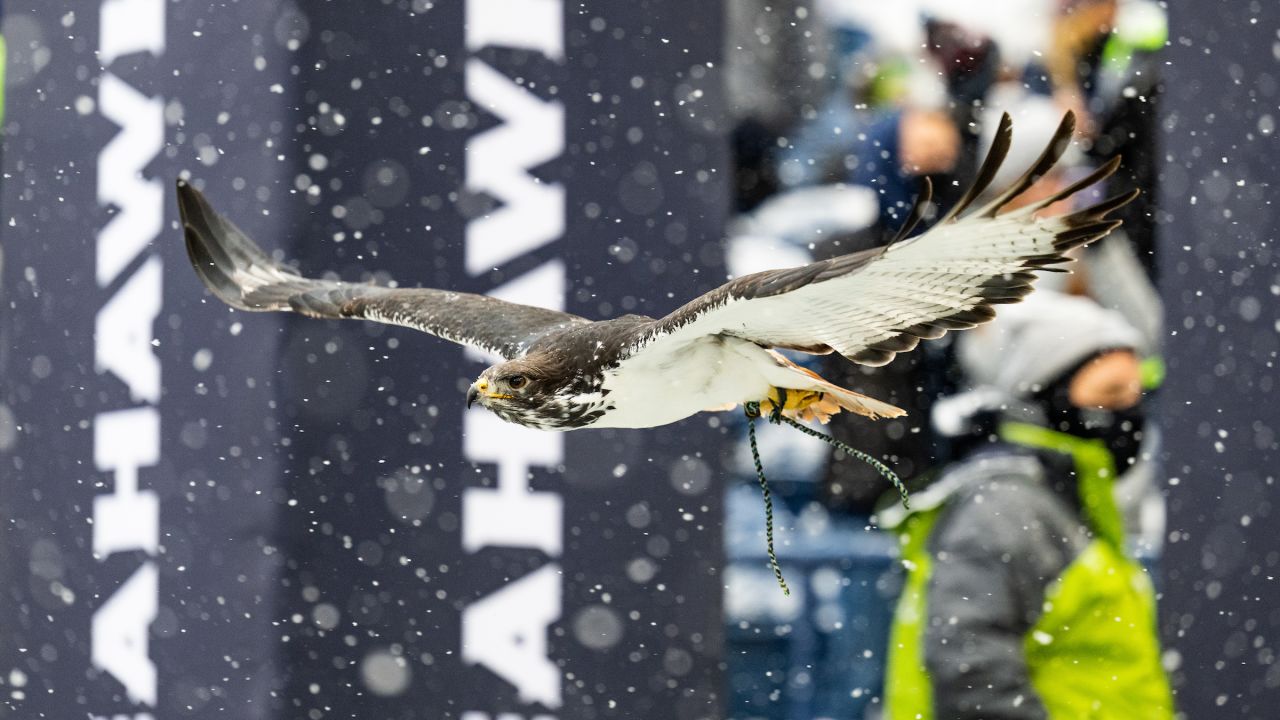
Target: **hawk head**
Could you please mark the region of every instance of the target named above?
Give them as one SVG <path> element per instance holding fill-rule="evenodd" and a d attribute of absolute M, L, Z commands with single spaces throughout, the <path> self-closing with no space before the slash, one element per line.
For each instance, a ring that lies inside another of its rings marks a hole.
<path fill-rule="evenodd" d="M 605 410 L 602 394 L 599 390 L 599 382 L 593 382 L 544 357 L 528 356 L 488 367 L 470 387 L 467 393 L 467 408 L 477 402 L 506 421 L 539 429 L 566 429 L 582 427 L 595 421 Z"/>

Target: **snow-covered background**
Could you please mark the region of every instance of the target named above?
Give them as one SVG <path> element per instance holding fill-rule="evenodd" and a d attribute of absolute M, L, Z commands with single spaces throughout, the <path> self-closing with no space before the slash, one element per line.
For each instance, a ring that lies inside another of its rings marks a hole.
<path fill-rule="evenodd" d="M 911 193 L 912 173 L 899 171 L 896 116 L 916 111 L 950 116 L 959 132 L 926 133 L 914 160 L 936 167 L 940 195 L 966 183 L 992 110 L 1013 110 L 1016 133 L 1071 105 L 1103 129 L 1118 107 L 1139 108 L 1113 136 L 1101 131 L 1068 155 L 1068 178 L 1107 152 L 1131 152 L 1118 180 L 1147 190 L 1131 223 L 1129 265 L 1099 253 L 1073 289 L 1122 306 L 1151 336 L 1168 374 L 1154 401 L 1164 447 L 1126 499 L 1134 535 L 1158 582 L 1163 653 L 1182 711 L 1190 718 L 1271 718 L 1280 704 L 1280 541 L 1275 538 L 1280 277 L 1274 183 L 1280 164 L 1280 18 L 1267 2 L 1119 2 L 1119 16 L 1135 41 L 1160 37 L 1144 64 L 1116 62 L 1095 97 L 1077 104 L 1046 76 L 1062 1 L 868 3 L 861 0 L 587 3 L 529 0 L 218 1 L 106 0 L 81 6 L 2 0 L 0 26 L 7 44 L 0 225 L 0 717 L 460 718 L 877 718 L 887 625 L 898 582 L 892 542 L 868 520 L 880 483 L 797 433 L 763 432 L 762 447 L 775 487 L 780 555 L 795 595 L 782 597 L 763 559 L 762 511 L 738 416 L 711 413 L 658 431 L 528 435 L 463 412 L 463 390 L 485 364 L 451 345 L 401 329 L 232 312 L 205 295 L 183 253 L 170 184 L 181 173 L 254 237 L 311 273 L 494 293 L 597 317 L 664 313 L 731 276 L 880 242 Z M 843 370 L 848 385 L 900 394 L 908 419 L 835 431 L 914 478 L 946 455 L 926 424 L 932 400 L 951 389 L 949 349 L 938 342 L 880 371 Z M 933 54 L 922 17 L 950 22 L 982 52 Z M 967 114 L 968 75 L 1000 82 Z M 508 503 L 505 513 L 476 511 L 481 496 Z"/>

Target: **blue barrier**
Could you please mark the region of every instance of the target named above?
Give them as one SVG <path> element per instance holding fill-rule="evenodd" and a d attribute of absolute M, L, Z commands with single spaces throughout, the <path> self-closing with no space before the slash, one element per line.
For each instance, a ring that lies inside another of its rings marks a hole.
<path fill-rule="evenodd" d="M 860 718 L 880 704 L 884 658 L 893 603 L 900 588 L 900 575 L 895 572 L 895 542 L 893 537 L 868 526 L 865 518 L 833 514 L 812 500 L 815 484 L 787 474 L 781 465 L 775 492 L 780 501 L 775 510 L 778 556 L 793 592 L 784 597 L 769 568 L 763 541 L 763 518 L 758 489 L 745 483 L 728 488 L 726 500 L 725 651 L 727 691 L 726 715 L 736 719 L 792 720 L 820 718 Z"/>

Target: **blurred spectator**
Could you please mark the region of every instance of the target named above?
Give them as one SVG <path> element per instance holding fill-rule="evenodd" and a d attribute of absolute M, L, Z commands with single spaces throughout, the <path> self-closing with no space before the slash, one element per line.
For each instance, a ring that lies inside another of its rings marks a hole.
<path fill-rule="evenodd" d="M 1070 265 L 1071 274 L 1043 274 L 1036 287 L 1088 296 L 1104 307 L 1118 311 L 1140 334 L 1134 348 L 1142 355 L 1143 386 L 1150 391 L 1158 387 L 1163 373 L 1159 350 L 1163 324 L 1163 309 L 1157 290 L 1121 229 L 1080 252 L 1080 262 Z M 1040 152 L 1061 118 L 1061 109 L 1047 97 L 1028 93 L 1022 88 L 1009 83 L 998 86 L 991 95 L 992 102 L 986 111 L 990 116 L 984 127 L 993 129 L 995 116 L 1005 109 L 1013 115 L 1015 132 L 1009 158 L 991 185 L 997 188 L 1006 186 Z M 1165 505 L 1156 483 L 1157 464 L 1149 459 L 1130 469 L 1118 481 L 1118 500 L 1126 521 L 1126 528 L 1139 539 L 1143 551 L 1155 554 L 1163 545 Z M 1073 143 L 1053 171 L 1009 205 L 1012 210 L 1053 193 L 1089 169 L 1079 166 L 1084 157 Z M 1160 435 L 1155 423 L 1148 423 L 1144 439 L 1144 457 L 1156 457 Z M 1043 211 L 1050 215 L 1071 211 L 1071 206 L 1052 206 Z M 983 150 L 991 143 L 984 132 Z"/>
<path fill-rule="evenodd" d="M 991 187 L 1001 189 L 1036 159 L 1068 107 L 1080 114 L 1082 133 L 1053 171 L 1018 200 L 1025 204 L 1072 182 L 1117 153 L 1124 164 L 1109 186 L 1082 195 L 1080 203 L 1138 186 L 1143 198 L 1124 209 L 1125 227 L 1085 251 L 1070 275 L 1046 274 L 1038 285 L 1092 298 L 1124 315 L 1124 347 L 1138 352 L 1144 388 L 1158 383 L 1162 311 L 1154 288 L 1155 106 L 1159 77 L 1154 54 L 1166 41 L 1164 9 L 1149 0 L 991 0 L 981 3 L 924 0 L 871 4 L 855 0 L 807 0 L 798 3 L 736 4 L 728 11 L 734 31 L 729 54 L 730 103 L 746 97 L 734 135 L 739 216 L 732 226 L 729 265 L 734 275 L 879 246 L 895 233 L 927 174 L 933 180 L 936 209 L 947 209 L 971 181 L 1001 112 L 1014 115 L 1013 148 Z M 1033 426 L 1048 414 L 1070 412 L 1059 397 L 1033 393 L 1010 406 L 1008 392 L 964 394 L 959 406 L 984 398 L 994 404 L 966 416 L 962 432 L 940 432 L 928 423 L 939 397 L 954 396 L 973 369 L 956 360 L 956 342 L 971 345 L 966 332 L 927 342 L 883 368 L 862 368 L 836 356 L 807 358 L 825 376 L 909 410 L 908 417 L 874 423 L 839 418 L 827 427 L 834 436 L 890 463 L 909 483 L 924 484 L 958 470 L 985 453 L 1030 456 L 1052 487 L 1027 489 L 1011 480 L 1015 497 L 1034 496 L 1041 505 L 1065 504 L 1069 511 L 1050 527 L 1071 550 L 1059 558 L 1064 576 L 1084 573 L 1077 565 L 1106 550 L 1088 550 L 1104 533 L 1083 503 L 1071 459 L 1020 446 L 1015 437 L 986 442 L 1010 418 Z M 814 467 L 820 467 L 826 506 L 849 512 L 861 524 L 886 484 L 865 464 L 818 446 L 796 445 L 792 450 L 824 458 L 818 466 L 778 452 L 783 504 L 794 498 L 809 512 Z M 1152 556 L 1163 540 L 1163 501 L 1154 482 L 1154 423 L 1144 423 L 1141 446 L 1129 445 L 1123 454 L 1141 458 L 1117 479 L 1112 511 L 1096 510 L 1139 537 L 1136 547 Z M 1042 366 L 1061 369 L 1059 386 L 1079 368 L 1058 364 L 1070 355 L 1081 368 L 1087 358 L 1051 344 L 1043 348 Z M 950 505 L 972 497 L 958 491 L 922 514 L 933 521 Z M 1120 540 L 1112 544 L 1114 568 L 1133 569 Z M 1032 695 L 1027 707 L 1053 706 L 1056 700 Z M 1037 651 L 1042 661 L 1066 645 L 1053 643 Z M 1022 312 L 1015 306 L 1001 309 L 1001 318 Z M 792 499 L 787 484 L 807 488 Z M 988 350 L 984 356 L 1007 359 L 1001 350 Z M 1045 214 L 1068 212 L 1071 207 L 1052 207 Z M 1132 371 L 1132 352 L 1120 363 Z M 1005 717 L 994 709 L 978 716 Z"/>
<path fill-rule="evenodd" d="M 786 188 L 833 182 L 878 185 L 884 195 L 885 217 L 897 218 L 918 185 L 917 176 L 953 172 L 963 149 L 973 150 L 972 144 L 965 145 L 961 136 L 977 127 L 977 108 L 998 74 L 999 54 L 992 39 L 952 23 L 920 16 L 924 35 L 918 49 L 909 54 L 869 38 L 841 60 L 842 77 L 818 111 L 795 128 L 782 153 L 777 177 Z"/>
<path fill-rule="evenodd" d="M 1155 231 L 1154 208 L 1157 174 L 1157 116 L 1155 104 L 1161 91 L 1159 63 L 1156 54 L 1166 43 L 1168 32 L 1165 10 L 1150 0 L 1070 0 L 1063 3 L 1052 30 L 1050 46 L 1046 55 L 1048 74 L 1054 97 L 1063 107 L 1077 111 L 1081 132 L 1091 140 L 1091 156 L 1099 162 L 1119 154 L 1123 162 L 1114 182 L 1143 189 L 1143 195 L 1115 216 L 1124 221 L 1123 231 L 1149 275 L 1155 279 Z"/>
<path fill-rule="evenodd" d="M 1053 27 L 1050 47 L 1047 56 L 1047 67 L 1054 97 L 1063 107 L 1076 113 L 1081 133 L 1092 136 L 1094 129 L 1094 123 L 1090 107 L 1090 95 L 1096 84 L 1098 58 L 1101 47 L 1113 29 L 1116 12 L 1116 0 L 1068 0 L 1062 3 Z"/>
<path fill-rule="evenodd" d="M 1135 461 L 1144 425 L 1138 357 L 1142 336 L 1119 315 L 1087 300 L 1040 290 L 1023 304 L 1003 309 L 996 322 L 961 335 L 958 355 L 965 370 L 981 386 L 935 407 L 935 425 L 962 448 L 962 459 L 945 468 L 927 490 L 914 495 L 911 512 L 895 506 L 880 514 L 881 524 L 899 529 L 907 578 L 891 634 L 886 700 L 888 718 L 1171 718 L 1172 701 L 1160 659 L 1151 582 L 1126 551 L 1122 521 L 1111 490 L 1117 473 Z"/>
<path fill-rule="evenodd" d="M 1125 188 L 1136 187 L 1144 191 L 1136 201 L 1117 212 L 1124 225 L 1110 236 L 1087 250 L 1068 290 L 1093 297 L 1105 306 L 1119 311 L 1144 334 L 1143 350 L 1149 354 L 1149 379 L 1156 380 L 1160 337 L 1163 331 L 1163 311 L 1155 288 L 1156 266 L 1155 249 L 1157 228 L 1153 203 L 1157 195 L 1157 124 L 1156 103 L 1161 90 L 1159 65 L 1156 54 L 1167 40 L 1167 20 L 1164 9 L 1149 0 L 1094 0 L 1063 5 L 1054 24 L 1048 60 L 1055 98 L 1062 104 L 1080 111 L 1092 158 L 1096 163 L 1118 154 L 1123 164 L 1111 183 Z"/>
<path fill-rule="evenodd" d="M 938 67 L 946 84 L 949 106 L 957 123 L 963 126 L 975 120 L 989 90 L 999 75 L 1001 57 L 995 42 L 990 37 L 956 23 L 930 17 L 925 22 L 926 52 Z"/>
<path fill-rule="evenodd" d="M 742 0 L 726 5 L 725 50 L 727 103 L 733 125 L 730 137 L 733 164 L 733 199 L 735 210 L 742 212 L 750 210 L 779 189 L 775 172 L 779 138 L 802 118 L 806 108 L 811 112 L 828 92 L 830 73 L 827 62 L 831 44 L 807 0 L 778 3 L 759 0 Z"/>

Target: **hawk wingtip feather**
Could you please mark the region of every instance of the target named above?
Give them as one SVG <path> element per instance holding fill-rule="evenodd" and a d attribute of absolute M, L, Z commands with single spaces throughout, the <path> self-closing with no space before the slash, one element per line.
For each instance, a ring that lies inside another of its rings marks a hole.
<path fill-rule="evenodd" d="M 1012 118 L 1008 112 L 1003 112 L 993 137 L 992 144 L 978 171 L 973 182 L 952 208 L 939 220 L 939 224 L 952 222 L 986 191 L 1006 158 L 1012 146 Z"/>
<path fill-rule="evenodd" d="M 907 237 L 923 218 L 932 199 L 933 188 L 931 179 L 925 175 L 922 180 L 922 188 L 912 205 L 911 209 L 903 224 L 889 242 L 885 245 L 884 250 L 901 241 Z"/>
<path fill-rule="evenodd" d="M 201 192 L 182 178 L 175 185 L 187 252 L 196 275 L 215 296 L 234 308 L 253 311 L 292 311 L 312 317 L 334 319 L 353 318 L 406 326 L 450 341 L 473 346 L 509 358 L 523 353 L 533 342 L 551 330 L 587 321 L 567 313 L 509 302 L 486 296 L 424 288 L 390 288 L 369 283 L 349 283 L 332 280 L 307 278 L 274 259 L 229 220 L 215 211 Z"/>
<path fill-rule="evenodd" d="M 212 212 L 200 192 L 183 179 L 179 179 L 176 184 L 180 217 L 183 228 L 185 245 L 190 262 L 197 275 L 208 289 L 227 304 L 238 309 L 253 310 L 243 302 L 241 289 L 231 276 L 235 263 L 217 239 L 218 229 L 211 225 L 207 213 Z"/>
<path fill-rule="evenodd" d="M 1062 231 L 1055 236 L 1054 247 L 1058 252 L 1063 253 L 1102 237 L 1121 225 L 1123 221 L 1118 219 L 1091 222 Z"/>
<path fill-rule="evenodd" d="M 1104 219 L 1111 213 L 1129 204 L 1141 194 L 1140 190 L 1135 188 L 1112 196 L 1096 204 L 1075 212 L 1062 216 L 1061 220 L 1071 226 Z"/>
<path fill-rule="evenodd" d="M 1050 196 L 1017 211 L 1016 212 L 1023 215 L 1028 215 L 1071 196 L 1080 191 L 1112 176 L 1120 168 L 1121 160 L 1119 156 L 1114 156 L 1083 178 L 1062 189 Z"/>
<path fill-rule="evenodd" d="M 299 289 L 295 285 L 308 281 L 274 260 L 228 219 L 216 211 L 201 192 L 186 180 L 180 179 L 176 182 L 179 210 L 189 259 L 198 276 L 210 291 L 231 307 L 248 311 L 289 310 L 288 297 Z M 250 279 L 258 281 L 249 286 L 245 283 Z"/>
<path fill-rule="evenodd" d="M 1068 110 L 1064 115 L 1048 144 L 1037 159 L 1019 178 L 987 204 L 975 212 L 978 217 L 993 218 L 1011 201 L 1019 196 L 1043 177 L 1057 162 L 1065 152 L 1071 141 L 1075 131 L 1076 121 L 1074 113 Z"/>

